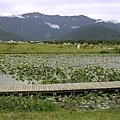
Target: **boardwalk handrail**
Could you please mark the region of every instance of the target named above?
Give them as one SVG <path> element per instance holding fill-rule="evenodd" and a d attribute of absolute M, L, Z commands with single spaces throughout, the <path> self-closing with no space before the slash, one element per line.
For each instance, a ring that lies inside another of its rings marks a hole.
<path fill-rule="evenodd" d="M 31 92 L 35 93 L 33 92 L 49 93 L 57 92 L 59 93 L 70 92 L 74 91 L 78 92 L 78 91 L 80 92 L 90 90 L 105 90 L 120 89 L 120 81 L 115 81 L 113 82 L 97 82 L 81 83 L 72 83 L 56 84 L 28 84 L 24 85 L 26 84 L 22 85 L 24 84 L 18 85 L 4 85 L 0 84 L 0 94 L 9 93 L 33 93 Z"/>

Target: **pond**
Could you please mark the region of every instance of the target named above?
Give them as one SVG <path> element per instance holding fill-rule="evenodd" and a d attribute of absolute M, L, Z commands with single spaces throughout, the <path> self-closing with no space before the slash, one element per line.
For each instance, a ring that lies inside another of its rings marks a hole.
<path fill-rule="evenodd" d="M 1 54 L 0 57 L 0 84 L 38 84 L 43 83 L 41 84 L 54 83 L 59 83 L 78 82 L 82 82 L 111 81 L 116 81 L 120 80 L 120 55 L 118 54 L 114 55 L 116 54 L 111 55 L 111 54 L 102 55 L 98 54 L 99 55 L 91 54 L 86 55 L 84 54 Z"/>

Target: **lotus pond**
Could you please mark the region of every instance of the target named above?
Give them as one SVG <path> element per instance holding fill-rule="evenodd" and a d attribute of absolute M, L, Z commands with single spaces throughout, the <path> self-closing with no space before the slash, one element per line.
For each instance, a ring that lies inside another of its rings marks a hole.
<path fill-rule="evenodd" d="M 103 55 L 95 55 L 87 54 L 89 55 L 79 54 L 26 54 L 1 54 L 0 57 L 0 84 L 43 84 L 62 83 L 87 82 L 91 82 L 116 81 L 120 81 L 120 55 L 109 55 L 111 54 Z M 71 95 L 50 96 L 44 97 L 44 100 L 49 102 L 53 102 L 61 107 L 66 108 L 64 109 L 69 109 L 71 108 L 79 110 L 85 110 L 106 109 L 120 109 L 120 95 L 119 91 L 116 91 L 110 94 L 108 93 L 103 93 L 103 91 L 93 91 L 95 92 L 84 93 L 76 95 L 71 94 Z M 35 96 L 31 100 L 31 96 L 23 98 L 21 97 L 13 97 L 15 96 L 7 97 L 0 97 L 0 101 L 6 101 L 9 105 L 13 105 L 7 101 L 12 97 L 12 101 L 17 99 L 19 101 L 13 106 L 17 106 L 16 110 L 19 106 L 21 106 L 27 104 L 28 106 L 27 99 L 28 101 L 32 100 L 35 101 L 33 105 L 33 110 L 34 108 L 34 104 L 36 107 L 36 100 L 41 103 L 41 98 L 43 101 L 43 96 L 39 95 L 37 95 L 37 100 Z M 3 110 L 8 108 L 9 107 L 7 105 L 6 108 L 5 108 L 4 104 L 1 103 Z M 21 111 L 22 111 L 24 107 L 22 107 Z M 28 107 L 28 112 L 29 110 L 29 105 Z M 10 106 L 9 106 L 10 109 L 12 107 Z M 25 103 L 22 102 L 24 101 Z M 17 104 L 20 103 L 22 104 Z"/>
<path fill-rule="evenodd" d="M 26 84 L 30 83 L 35 84 L 44 84 L 51 83 L 49 84 L 56 83 L 61 83 L 88 82 L 94 82 L 113 81 L 119 81 L 120 79 L 120 55 L 116 55 L 110 54 L 104 55 L 98 54 L 100 55 L 93 55 L 70 54 L 21 54 L 1 54 L 0 57 L 0 84 Z"/>

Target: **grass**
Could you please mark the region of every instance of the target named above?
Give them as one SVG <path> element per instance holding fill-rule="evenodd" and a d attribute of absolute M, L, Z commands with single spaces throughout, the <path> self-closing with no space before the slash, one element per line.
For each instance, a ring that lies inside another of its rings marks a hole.
<path fill-rule="evenodd" d="M 20 96 L 19 97 L 11 95 L 12 96 L 5 96 L 1 97 L 0 105 L 0 120 L 120 120 L 120 110 L 116 109 L 98 110 L 80 110 L 69 108 L 64 109 L 63 107 L 58 107 L 57 104 L 47 104 L 51 102 L 47 101 L 46 102 L 44 101 L 39 99 L 43 96 L 35 96 L 37 97 L 33 99 L 31 96 L 27 97 L 29 96 L 24 97 Z"/>
<path fill-rule="evenodd" d="M 74 45 L 70 45 L 56 44 L 37 44 L 33 43 L 35 44 L 31 43 L 0 43 L 0 53 L 3 54 L 1 53 L 16 54 L 20 53 L 23 54 L 31 54 L 29 53 L 34 54 L 59 54 L 63 53 L 61 54 L 68 53 L 66 54 L 73 53 L 83 53 L 81 54 L 88 53 L 86 54 L 91 53 L 117 53 L 115 50 L 112 50 L 100 48 L 100 46 L 98 45 L 94 45 L 94 47 L 92 48 L 88 47 L 91 45 L 88 45 L 88 46 L 84 48 L 82 47 L 78 50 L 76 45 L 72 44 Z M 103 45 L 103 47 L 112 47 L 112 48 L 116 46 L 112 45 Z"/>
<path fill-rule="evenodd" d="M 5 113 L 0 113 L 0 120 L 120 120 L 120 111 L 118 110 L 104 110 L 100 111 L 102 110 L 96 111 L 82 111 L 76 112 L 78 111 L 59 110 L 61 111 L 51 112 L 33 112 L 35 113 L 31 112 L 29 112 L 23 113 L 25 112 L 17 113 L 13 112 Z"/>

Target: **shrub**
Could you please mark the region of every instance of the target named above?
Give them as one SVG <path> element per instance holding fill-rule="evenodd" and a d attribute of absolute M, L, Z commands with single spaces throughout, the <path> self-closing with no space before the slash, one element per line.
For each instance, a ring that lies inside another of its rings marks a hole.
<path fill-rule="evenodd" d="M 37 97 L 26 96 L 22 97 L 24 96 L 17 96 L 12 95 L 8 96 L 1 96 L 0 99 L 0 111 L 6 112 L 19 111 L 23 112 L 24 111 L 36 111 L 40 112 L 47 111 L 54 111 L 58 109 L 58 106 L 54 103 L 50 101 L 43 100 Z"/>

